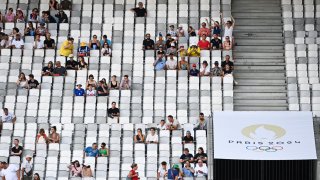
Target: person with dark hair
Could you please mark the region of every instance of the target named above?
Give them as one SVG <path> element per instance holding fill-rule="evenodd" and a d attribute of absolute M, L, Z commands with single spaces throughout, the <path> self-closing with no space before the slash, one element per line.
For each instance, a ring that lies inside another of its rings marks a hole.
<path fill-rule="evenodd" d="M 180 158 L 179 162 L 182 163 L 183 166 L 185 162 L 188 161 L 191 163 L 192 163 L 194 159 L 193 160 L 193 155 L 189 153 L 189 149 L 188 148 L 184 148 L 184 152 L 180 157 Z"/>
<path fill-rule="evenodd" d="M 145 36 L 145 39 L 143 41 L 143 50 L 152 50 L 154 49 L 154 45 L 155 43 L 153 42 L 155 41 L 150 38 L 151 36 L 148 32 Z"/>
<path fill-rule="evenodd" d="M 137 143 L 144 143 L 145 139 L 145 137 L 142 132 L 142 130 L 143 129 L 139 128 L 137 129 L 137 133 L 134 137 L 134 142 Z"/>
<path fill-rule="evenodd" d="M 9 8 L 9 9 L 5 16 L 5 22 L 14 22 L 15 18 L 15 14 L 13 12 L 13 8 Z"/>
<path fill-rule="evenodd" d="M 166 128 L 169 130 L 175 130 L 180 129 L 180 125 L 178 120 L 173 118 L 173 117 L 172 115 L 168 115 L 168 121 L 166 125 Z"/>
<path fill-rule="evenodd" d="M 44 41 L 44 47 L 47 49 L 55 49 L 55 40 L 51 38 L 51 34 L 48 32 L 47 34 L 46 32 L 46 37 Z"/>
<path fill-rule="evenodd" d="M 37 173 L 36 172 L 33 176 L 34 179 L 32 180 L 41 180 L 39 174 Z"/>
<path fill-rule="evenodd" d="M 130 170 L 129 174 L 126 176 L 132 180 L 138 180 L 139 178 L 138 173 L 136 172 L 138 168 L 138 165 L 135 163 L 134 162 L 131 166 L 132 170 Z"/>
<path fill-rule="evenodd" d="M 188 30 L 189 37 L 192 37 L 196 36 L 195 30 L 191 25 L 190 27 L 189 25 Z"/>
<path fill-rule="evenodd" d="M 203 113 L 200 113 L 198 122 L 196 124 L 194 129 L 197 130 L 207 130 L 207 121 L 206 121 Z"/>
<path fill-rule="evenodd" d="M 144 3 L 140 2 L 138 3 L 138 7 L 134 8 L 131 9 L 132 12 L 134 12 L 136 17 L 145 17 L 147 16 L 147 12 L 145 8 L 144 9 L 143 4 Z"/>
<path fill-rule="evenodd" d="M 16 34 L 14 39 L 13 39 L 11 44 L 11 48 L 16 49 L 23 49 L 24 47 L 24 43 L 23 39 L 22 39 L 20 34 Z"/>
<path fill-rule="evenodd" d="M 157 55 L 157 59 L 155 61 L 153 65 L 155 70 L 157 71 L 160 70 L 164 70 L 165 66 L 166 66 L 166 62 L 164 56 L 164 54 L 158 51 Z"/>
<path fill-rule="evenodd" d="M 158 139 L 158 135 L 156 133 L 156 129 L 153 127 L 150 128 L 150 133 L 148 134 L 146 139 L 146 143 L 152 143 L 157 144 L 159 140 Z"/>
<path fill-rule="evenodd" d="M 78 160 L 76 160 L 72 162 L 71 163 L 68 167 L 71 173 L 71 176 L 74 177 L 82 177 L 82 168 Z"/>
<path fill-rule="evenodd" d="M 56 61 L 55 65 L 57 66 L 55 67 L 52 73 L 54 76 L 65 76 L 67 75 L 67 71 L 65 67 L 61 66 L 61 62 L 60 61 Z"/>
<path fill-rule="evenodd" d="M 28 26 L 25 28 L 24 33 L 25 36 L 35 36 L 36 32 L 36 29 L 34 27 L 32 22 L 28 22 Z"/>
<path fill-rule="evenodd" d="M 194 156 L 195 162 L 199 162 L 197 161 L 201 160 L 204 162 L 202 163 L 207 163 L 207 155 L 208 154 L 204 153 L 204 149 L 201 147 L 198 148 L 198 153 Z"/>
<path fill-rule="evenodd" d="M 15 123 L 16 121 L 16 116 L 11 113 L 10 114 L 7 108 L 3 108 L 3 113 L 1 114 L 0 129 L 0 134 L 2 129 L 3 123 Z"/>
<path fill-rule="evenodd" d="M 98 157 L 99 153 L 99 152 L 98 148 L 97 143 L 93 143 L 91 147 L 90 146 L 86 148 L 85 148 L 84 152 L 84 156 L 87 157 Z"/>
<path fill-rule="evenodd" d="M 200 74 L 198 75 L 203 76 L 209 76 L 210 74 L 210 67 L 208 66 L 208 62 L 207 61 L 203 61 L 202 65 L 200 69 Z"/>
<path fill-rule="evenodd" d="M 220 62 L 216 61 L 214 62 L 214 66 L 211 70 L 211 74 L 213 77 L 222 76 L 223 76 L 223 73 L 221 67 L 219 67 L 219 63 Z"/>
<path fill-rule="evenodd" d="M 111 108 L 108 109 L 108 117 L 113 118 L 118 118 L 120 115 L 120 111 L 116 106 L 116 102 L 112 102 L 112 104 Z"/>
<path fill-rule="evenodd" d="M 183 141 L 184 144 L 191 143 L 193 143 L 194 140 L 192 136 L 190 131 L 187 131 L 186 134 L 186 136 L 184 136 Z"/>
<path fill-rule="evenodd" d="M 60 143 L 60 136 L 57 132 L 57 130 L 56 126 L 52 126 L 50 129 L 50 132 L 48 140 L 49 140 L 49 143 Z"/>
<path fill-rule="evenodd" d="M 161 165 L 158 170 L 157 174 L 157 178 L 160 179 L 165 179 L 167 176 L 168 171 L 167 167 L 167 163 L 164 161 L 160 163 L 162 164 Z"/>
<path fill-rule="evenodd" d="M 224 60 L 221 64 L 222 70 L 225 70 L 226 69 L 226 65 L 230 65 L 229 66 L 231 70 L 232 71 L 234 67 L 234 63 L 231 61 L 230 60 L 230 56 L 228 55 L 225 56 L 225 62 Z"/>
<path fill-rule="evenodd" d="M 130 83 L 129 76 L 128 75 L 124 75 L 124 76 L 120 84 L 120 89 L 123 90 L 130 90 L 131 86 L 131 81 Z"/>
<path fill-rule="evenodd" d="M 42 144 L 47 143 L 48 142 L 48 138 L 46 134 L 45 135 L 45 131 L 42 127 L 39 131 L 39 132 L 36 138 L 36 142 Z"/>
<path fill-rule="evenodd" d="M 209 28 L 206 27 L 206 23 L 204 22 L 202 22 L 201 27 L 198 31 L 198 35 L 201 36 L 204 34 L 207 36 L 210 36 L 211 33 Z"/>
<path fill-rule="evenodd" d="M 186 161 L 183 168 L 182 167 L 182 172 L 184 177 L 193 177 L 194 176 L 194 172 L 195 172 L 193 167 L 190 166 L 190 162 L 188 161 Z"/>
<path fill-rule="evenodd" d="M 81 70 L 85 68 L 87 68 L 88 65 L 85 61 L 84 57 L 79 57 L 78 60 L 79 69 Z"/>
<path fill-rule="evenodd" d="M 65 40 L 61 46 L 60 51 L 60 55 L 66 57 L 66 62 L 68 57 L 68 56 L 73 53 L 74 45 L 73 46 L 74 39 L 71 37 L 69 37 L 66 41 Z"/>
<path fill-rule="evenodd" d="M 15 17 L 16 23 L 25 23 L 25 17 L 23 12 L 21 8 L 18 8 L 16 11 L 16 16 Z"/>
<path fill-rule="evenodd" d="M 38 28 L 36 30 L 36 34 L 41 36 L 45 36 L 46 34 L 47 32 L 48 34 L 48 28 L 47 30 L 46 25 L 43 21 L 42 23 L 41 21 L 40 26 L 38 26 Z"/>
<path fill-rule="evenodd" d="M 109 151 L 107 147 L 106 149 L 106 143 L 102 142 L 104 143 L 101 143 L 101 148 L 99 150 L 99 156 L 105 157 L 109 156 Z"/>
<path fill-rule="evenodd" d="M 50 11 L 42 11 L 42 15 L 43 17 L 42 22 L 49 23 L 56 23 L 56 21 L 54 17 L 50 15 Z"/>
<path fill-rule="evenodd" d="M 20 180 L 20 170 L 19 165 L 15 164 L 10 164 L 9 166 L 9 164 L 5 162 L 1 162 L 0 165 L 0 169 L 2 169 L 1 172 L 2 180 Z"/>
<path fill-rule="evenodd" d="M 72 4 L 70 0 L 62 0 L 60 3 L 60 9 L 63 10 L 72 10 Z"/>
<path fill-rule="evenodd" d="M 68 23 L 68 17 L 64 11 L 63 10 L 59 10 L 59 11 L 55 16 L 57 19 L 58 17 L 58 23 Z"/>
<path fill-rule="evenodd" d="M 88 89 L 86 91 L 86 95 L 89 96 L 96 96 L 96 89 L 95 91 L 90 83 L 88 86 Z"/>
<path fill-rule="evenodd" d="M 101 51 L 101 56 L 107 56 L 111 57 L 112 55 L 112 50 L 108 43 L 104 43 Z"/>
<path fill-rule="evenodd" d="M 28 88 L 28 82 L 24 73 L 22 72 L 20 72 L 18 77 L 18 81 L 17 79 L 16 83 L 19 88 Z"/>
<path fill-rule="evenodd" d="M 19 34 L 20 35 L 21 35 L 20 32 L 20 31 L 17 27 L 13 27 L 15 28 L 12 28 L 12 32 L 8 35 L 14 39 L 17 37 L 15 36 Z"/>
<path fill-rule="evenodd" d="M 19 157 L 21 156 L 23 151 L 23 147 L 19 145 L 19 141 L 18 139 L 14 139 L 14 143 L 13 143 L 14 145 L 11 149 L 11 156 L 19 156 Z"/>
<path fill-rule="evenodd" d="M 221 29 L 219 21 L 215 21 L 212 19 L 211 18 L 211 23 L 214 23 L 209 27 L 211 30 L 211 34 L 215 34 L 220 35 L 221 31 Z M 208 19 L 206 19 L 207 24 L 210 24 Z"/>
<path fill-rule="evenodd" d="M 82 167 L 82 175 L 83 179 L 91 179 L 93 177 L 92 170 L 90 166 L 91 165 L 87 165 L 83 164 Z"/>
<path fill-rule="evenodd" d="M 1 44 L 1 49 L 6 48 L 10 48 L 11 46 L 11 40 L 10 42 L 9 37 L 6 33 L 3 37 L 2 41 L 1 39 L 1 43 L 0 46 Z"/>
<path fill-rule="evenodd" d="M 167 130 L 166 127 L 167 129 L 166 124 L 166 123 L 164 119 L 162 119 L 157 127 L 157 129 L 162 130 Z"/>
<path fill-rule="evenodd" d="M 53 66 L 53 62 L 51 61 L 49 61 L 47 66 L 43 67 L 42 72 L 42 76 L 52 76 L 52 73 L 54 69 Z"/>
<path fill-rule="evenodd" d="M 105 86 L 104 84 L 105 82 L 101 80 L 100 82 L 99 80 L 99 84 L 97 88 L 97 95 L 100 96 L 108 96 L 109 95 L 108 86 Z"/>
<path fill-rule="evenodd" d="M 69 55 L 69 60 L 67 60 L 66 67 L 66 69 L 71 70 L 78 70 L 78 62 L 74 60 L 74 55 L 72 54 Z"/>
<path fill-rule="evenodd" d="M 77 84 L 76 88 L 74 90 L 74 95 L 77 96 L 84 96 L 85 95 L 85 91 L 82 87 L 82 84 Z"/>
<path fill-rule="evenodd" d="M 49 10 L 53 11 L 58 10 L 59 6 L 59 3 L 55 0 L 50 0 L 49 3 Z"/>
<path fill-rule="evenodd" d="M 28 22 L 34 23 L 32 22 L 36 23 L 40 21 L 39 11 L 38 8 L 34 8 L 33 7 L 32 12 L 29 16 L 28 18 Z"/>
<path fill-rule="evenodd" d="M 40 35 L 38 33 L 35 37 L 33 48 L 36 49 L 43 49 L 44 47 L 43 41 L 40 39 Z"/>
<path fill-rule="evenodd" d="M 91 73 L 88 77 L 88 79 L 86 83 L 86 89 L 90 88 L 89 87 L 90 84 L 94 90 L 95 89 L 97 88 L 97 83 L 94 79 L 93 73 L 92 75 Z"/>
<path fill-rule="evenodd" d="M 107 35 L 103 35 L 102 40 L 100 40 L 100 44 L 102 45 L 106 43 L 110 46 L 111 46 L 111 39 L 110 41 L 107 37 Z"/>
<path fill-rule="evenodd" d="M 206 39 L 207 35 L 206 37 L 206 34 L 202 34 L 201 37 L 201 39 L 198 43 L 198 47 L 202 50 L 210 50 L 210 42 L 207 40 Z"/>
<path fill-rule="evenodd" d="M 93 35 L 93 39 L 91 40 L 90 40 L 89 44 L 89 48 L 91 48 L 93 50 L 97 50 L 101 48 L 101 45 L 98 39 L 97 40 L 97 35 Z"/>
<path fill-rule="evenodd" d="M 178 164 L 175 164 L 171 167 L 173 168 L 168 169 L 167 174 L 167 176 L 168 180 L 176 180 L 180 177 L 182 177 L 182 173 L 181 172 Z"/>
<path fill-rule="evenodd" d="M 109 84 L 109 89 L 113 90 L 118 89 L 119 89 L 119 83 L 116 78 L 117 78 L 116 75 L 113 75 L 111 78 L 111 80 Z"/>
<path fill-rule="evenodd" d="M 78 49 L 78 57 L 82 56 L 83 57 L 91 56 L 90 55 L 90 48 L 88 47 L 86 42 L 82 42 L 81 41 L 80 46 Z"/>
<path fill-rule="evenodd" d="M 35 79 L 34 80 L 34 75 L 33 74 L 29 74 L 28 87 L 28 89 L 35 89 L 39 88 L 39 84 L 40 85 L 38 81 Z"/>
<path fill-rule="evenodd" d="M 213 50 L 217 50 L 222 49 L 222 43 L 221 38 L 220 40 L 217 34 L 213 34 L 213 37 L 210 42 L 211 44 L 211 46 Z"/>
<path fill-rule="evenodd" d="M 233 46 L 232 42 L 230 41 L 230 37 L 229 36 L 225 36 L 225 38 L 223 44 L 223 50 L 232 50 Z"/>

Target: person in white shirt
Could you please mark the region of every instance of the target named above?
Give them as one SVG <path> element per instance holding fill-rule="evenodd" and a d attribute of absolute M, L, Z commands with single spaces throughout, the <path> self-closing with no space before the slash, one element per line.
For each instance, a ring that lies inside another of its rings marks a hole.
<path fill-rule="evenodd" d="M 233 31 L 235 23 L 235 21 L 233 17 L 231 15 L 231 20 L 229 20 L 226 22 L 225 23 L 223 16 L 222 18 L 222 14 L 221 13 L 221 17 L 224 27 L 223 42 L 225 39 L 225 37 L 229 36 L 230 38 L 230 42 L 231 40 L 234 45 Z"/>
<path fill-rule="evenodd" d="M 0 165 L 0 169 L 2 169 L 1 173 L 2 177 L 2 179 L 9 180 L 20 180 L 20 170 L 18 166 L 19 165 L 11 164 L 10 165 L 5 162 L 1 162 Z"/>
<path fill-rule="evenodd" d="M 172 56 L 174 56 L 172 52 L 171 54 L 170 52 L 168 60 L 166 62 L 166 66 L 167 70 L 176 70 L 177 68 L 177 60 Z"/>
<path fill-rule="evenodd" d="M 15 123 L 16 119 L 15 115 L 14 115 L 11 113 L 9 113 L 7 108 L 3 108 L 3 112 L 4 113 L 0 114 L 1 117 L 0 122 L 0 134 L 2 130 L 3 123 Z"/>
<path fill-rule="evenodd" d="M 13 39 L 11 44 L 11 48 L 18 49 L 23 49 L 24 47 L 24 41 L 21 39 L 21 35 L 20 34 L 16 34 L 16 35 L 15 39 Z"/>
<path fill-rule="evenodd" d="M 174 25 L 170 25 L 169 28 L 168 32 L 166 33 L 169 34 L 173 37 L 176 37 L 177 35 L 177 34 L 174 28 Z"/>
<path fill-rule="evenodd" d="M 34 44 L 33 48 L 36 49 L 43 49 L 44 47 L 43 41 L 40 40 L 40 35 L 36 35 L 35 38 Z"/>
<path fill-rule="evenodd" d="M 180 125 L 178 120 L 173 118 L 173 117 L 172 115 L 168 115 L 168 121 L 166 125 L 167 126 L 166 129 L 171 130 L 175 130 L 180 129 Z"/>
<path fill-rule="evenodd" d="M 164 119 L 162 119 L 157 127 L 157 129 L 162 130 L 168 130 L 166 128 L 166 124 Z"/>
<path fill-rule="evenodd" d="M 156 129 L 153 127 L 151 128 L 150 129 L 150 133 L 148 134 L 146 139 L 146 143 L 156 143 L 154 144 L 158 143 L 158 136 L 155 132 Z"/>
<path fill-rule="evenodd" d="M 32 180 L 33 171 L 33 167 L 32 156 L 28 155 L 25 157 L 25 161 L 24 161 L 21 166 L 23 174 L 23 180 Z"/>
<path fill-rule="evenodd" d="M 200 76 L 209 76 L 210 74 L 210 67 L 208 66 L 208 62 L 207 61 L 203 61 L 202 66 L 200 69 Z"/>
<path fill-rule="evenodd" d="M 194 170 L 195 170 L 195 177 L 206 177 L 208 173 L 208 169 L 206 165 L 207 164 L 204 164 L 202 160 L 198 160 L 198 164 L 197 162 L 196 166 Z"/>
<path fill-rule="evenodd" d="M 164 160 L 162 163 L 161 161 L 161 168 L 160 166 L 158 170 L 157 177 L 159 179 L 165 179 L 167 175 L 168 169 L 167 168 L 167 164 Z"/>
<path fill-rule="evenodd" d="M 96 96 L 96 92 L 93 88 L 91 84 L 88 85 L 88 90 L 86 90 L 86 95 L 89 96 Z"/>
<path fill-rule="evenodd" d="M 1 41 L 1 48 L 9 48 L 11 45 L 11 41 L 9 40 L 9 36 L 7 35 L 5 35 Z"/>

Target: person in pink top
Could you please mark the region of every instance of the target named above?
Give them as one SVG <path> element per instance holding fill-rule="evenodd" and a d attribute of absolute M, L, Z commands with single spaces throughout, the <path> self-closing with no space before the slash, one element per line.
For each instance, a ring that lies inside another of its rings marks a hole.
<path fill-rule="evenodd" d="M 200 36 L 204 34 L 207 36 L 210 36 L 211 33 L 209 28 L 206 27 L 206 23 L 204 22 L 203 21 L 201 26 L 202 26 L 198 31 L 198 35 Z"/>
<path fill-rule="evenodd" d="M 14 22 L 15 20 L 15 14 L 13 13 L 13 9 L 11 8 L 10 7 L 6 15 L 5 16 L 5 21 L 8 22 Z"/>
<path fill-rule="evenodd" d="M 71 163 L 68 167 L 71 172 L 71 176 L 74 177 L 81 177 L 82 173 L 82 168 L 78 160 L 76 160 L 72 162 Z"/>

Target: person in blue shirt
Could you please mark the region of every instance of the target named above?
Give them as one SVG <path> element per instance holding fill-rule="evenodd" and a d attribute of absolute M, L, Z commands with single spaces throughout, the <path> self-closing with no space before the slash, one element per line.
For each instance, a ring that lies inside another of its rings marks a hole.
<path fill-rule="evenodd" d="M 107 39 L 107 35 L 103 35 L 103 39 L 101 40 L 100 41 L 101 46 L 102 45 L 106 43 L 111 47 L 111 40 Z"/>
<path fill-rule="evenodd" d="M 164 56 L 164 54 L 160 52 L 158 52 L 157 55 L 158 56 L 156 60 L 153 65 L 154 65 L 156 71 L 157 70 L 164 70 L 165 66 L 166 66 L 166 62 Z"/>
<path fill-rule="evenodd" d="M 74 89 L 74 92 L 75 96 L 84 96 L 85 92 L 84 89 L 83 89 L 81 84 L 79 84 L 78 83 L 77 88 Z"/>
<path fill-rule="evenodd" d="M 84 152 L 84 156 L 87 157 L 98 157 L 99 153 L 99 149 L 98 148 L 97 143 L 93 143 L 92 146 L 93 147 L 89 147 L 85 148 Z"/>
<path fill-rule="evenodd" d="M 200 71 L 197 69 L 197 65 L 195 64 L 192 65 L 192 70 L 191 68 L 189 74 L 190 72 L 190 76 L 198 76 Z"/>
<path fill-rule="evenodd" d="M 83 57 L 90 56 L 90 49 L 85 42 L 81 42 L 80 45 L 80 47 L 78 49 L 78 57 Z"/>
<path fill-rule="evenodd" d="M 190 162 L 188 161 L 186 161 L 184 167 L 182 168 L 182 172 L 185 178 L 186 177 L 193 177 L 194 176 L 194 172 L 195 172 L 193 167 L 190 166 Z"/>
<path fill-rule="evenodd" d="M 179 165 L 177 164 L 175 164 L 171 167 L 173 168 L 168 169 L 168 171 L 167 176 L 168 180 L 174 180 L 178 177 L 181 177 L 181 173 L 179 167 Z"/>

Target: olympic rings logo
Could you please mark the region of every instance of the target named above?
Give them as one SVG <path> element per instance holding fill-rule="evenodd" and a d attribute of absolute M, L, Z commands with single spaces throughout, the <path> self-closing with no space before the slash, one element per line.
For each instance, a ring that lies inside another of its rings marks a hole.
<path fill-rule="evenodd" d="M 246 149 L 249 150 L 257 152 L 275 152 L 283 150 L 283 147 L 281 146 L 271 146 L 273 147 L 267 146 L 247 146 Z"/>

